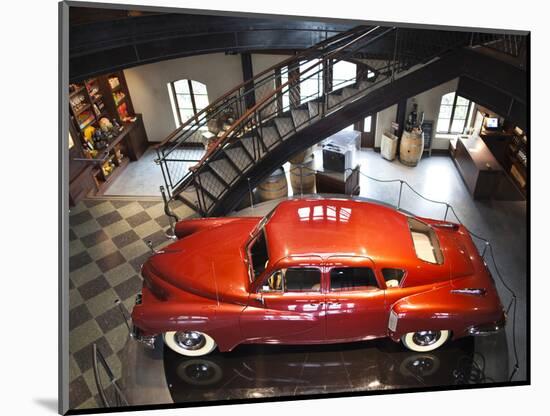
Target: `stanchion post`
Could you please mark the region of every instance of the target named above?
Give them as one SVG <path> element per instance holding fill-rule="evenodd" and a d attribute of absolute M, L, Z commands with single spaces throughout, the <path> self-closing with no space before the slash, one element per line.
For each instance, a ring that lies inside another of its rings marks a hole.
<path fill-rule="evenodd" d="M 486 252 L 488 247 L 490 243 L 487 241 L 485 241 L 485 245 L 482 253 L 482 257 L 484 260 Z"/>
<path fill-rule="evenodd" d="M 300 163 L 299 167 L 300 169 L 300 195 L 302 198 L 303 194 L 303 164 Z"/>
<path fill-rule="evenodd" d="M 449 204 L 446 204 L 446 209 L 444 219 L 445 222 L 447 219 L 447 217 L 449 209 Z"/>
<path fill-rule="evenodd" d="M 249 196 L 250 200 L 251 208 L 255 208 L 254 207 L 253 195 L 250 182 L 250 177 L 248 177 L 247 180 L 248 184 Z"/>
<path fill-rule="evenodd" d="M 397 207 L 398 211 L 400 208 L 401 197 L 402 195 L 403 181 L 401 180 L 400 179 L 400 184 L 398 200 Z"/>

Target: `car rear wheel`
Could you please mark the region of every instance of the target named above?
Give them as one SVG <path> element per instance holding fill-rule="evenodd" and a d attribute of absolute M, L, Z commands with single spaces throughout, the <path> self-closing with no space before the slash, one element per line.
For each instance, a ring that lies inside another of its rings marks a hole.
<path fill-rule="evenodd" d="M 417 352 L 425 352 L 432 351 L 442 346 L 450 337 L 450 331 L 446 330 L 423 330 L 425 331 L 410 332 L 402 336 L 401 340 L 404 346 L 410 350 Z"/>
<path fill-rule="evenodd" d="M 213 351 L 217 345 L 212 337 L 202 332 L 196 331 L 171 331 L 164 333 L 164 340 L 167 346 L 175 352 L 182 355 L 194 357 L 206 355 Z"/>

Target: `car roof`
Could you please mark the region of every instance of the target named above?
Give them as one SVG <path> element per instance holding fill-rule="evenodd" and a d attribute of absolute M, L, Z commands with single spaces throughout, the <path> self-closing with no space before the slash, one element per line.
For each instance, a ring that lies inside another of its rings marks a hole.
<path fill-rule="evenodd" d="M 272 216 L 265 226 L 270 261 L 277 261 L 286 257 L 316 255 L 325 258 L 331 256 L 367 256 L 375 262 L 379 261 L 383 263 L 392 262 L 403 263 L 418 262 L 414 249 L 406 215 L 392 208 L 374 203 L 347 199 L 326 198 L 322 199 L 304 199 L 288 200 L 279 204 Z"/>

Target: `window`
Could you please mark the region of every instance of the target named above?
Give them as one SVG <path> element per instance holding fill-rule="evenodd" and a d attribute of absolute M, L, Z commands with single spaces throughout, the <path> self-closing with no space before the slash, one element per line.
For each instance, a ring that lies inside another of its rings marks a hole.
<path fill-rule="evenodd" d="M 364 290 L 373 290 L 379 288 L 378 283 L 374 274 L 373 270 L 367 267 L 358 267 L 356 268 L 333 268 L 330 272 L 330 285 L 331 291 L 341 291 Z"/>
<path fill-rule="evenodd" d="M 265 234 L 262 230 L 256 239 L 252 244 L 250 248 L 250 254 L 253 272 L 254 272 L 254 278 L 258 277 L 265 269 L 267 264 L 269 260 L 265 235 Z"/>
<path fill-rule="evenodd" d="M 459 134 L 463 133 L 470 112 L 471 102 L 464 98 L 459 96 L 454 92 L 446 94 L 442 97 L 437 125 L 437 133 L 452 134 Z"/>
<path fill-rule="evenodd" d="M 408 221 L 414 247 L 417 257 L 422 260 L 430 263 L 439 264 L 443 264 L 443 255 L 440 248 L 439 241 L 434 230 L 428 225 L 414 218 L 408 218 Z"/>
<path fill-rule="evenodd" d="M 321 273 L 319 269 L 315 268 L 288 268 L 284 274 L 285 291 L 289 292 L 299 292 L 320 291 Z"/>
<path fill-rule="evenodd" d="M 382 274 L 388 288 L 397 287 L 399 286 L 402 280 L 405 275 L 405 271 L 403 269 L 391 268 L 382 268 Z"/>
<path fill-rule="evenodd" d="M 363 132 L 368 133 L 372 132 L 371 131 L 372 125 L 372 116 L 367 116 L 364 120 L 364 125 Z"/>
<path fill-rule="evenodd" d="M 319 59 L 315 59 L 310 61 L 302 61 L 300 64 L 300 103 L 302 104 L 306 102 L 319 97 L 322 92 L 323 80 L 323 73 L 322 66 Z"/>
<path fill-rule="evenodd" d="M 346 61 L 339 61 L 334 63 L 332 67 L 332 90 L 343 88 L 345 86 L 354 84 L 356 80 L 356 76 L 357 68 L 356 64 L 351 63 Z"/>
<path fill-rule="evenodd" d="M 196 116 L 201 111 L 209 105 L 207 90 L 205 85 L 197 81 L 184 79 L 169 83 L 168 86 L 170 93 L 171 101 L 176 125 L 180 126 L 190 119 Z"/>
<path fill-rule="evenodd" d="M 290 107 L 290 100 L 289 87 L 291 86 L 285 86 L 287 87 L 283 87 L 282 92 L 283 90 L 282 97 L 282 107 L 281 111 L 284 112 L 288 111 Z M 288 67 L 285 67 L 281 69 L 280 79 L 281 77 L 281 85 L 287 84 L 288 80 Z"/>
<path fill-rule="evenodd" d="M 311 267 L 309 268 L 302 268 L 298 267 L 296 268 L 282 269 L 273 273 L 267 280 L 267 285 L 262 286 L 262 291 L 274 291 L 297 292 L 320 292 L 321 274 L 319 269 Z"/>

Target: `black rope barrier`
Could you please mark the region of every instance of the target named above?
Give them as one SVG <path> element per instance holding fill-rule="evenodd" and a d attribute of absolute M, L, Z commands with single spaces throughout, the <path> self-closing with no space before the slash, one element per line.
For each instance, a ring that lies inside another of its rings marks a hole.
<path fill-rule="evenodd" d="M 494 270 L 498 278 L 501 283 L 511 296 L 511 299 L 506 310 L 507 315 L 513 307 L 512 318 L 512 341 L 514 358 L 515 362 L 509 381 L 511 381 L 520 368 L 516 340 L 516 332 L 517 298 L 516 294 L 512 288 L 507 284 L 500 271 L 497 265 L 493 247 L 489 240 L 471 231 L 462 221 L 451 204 L 441 201 L 437 201 L 426 197 L 414 189 L 407 181 L 400 179 L 381 179 L 370 176 L 362 172 L 358 172 L 363 176 L 373 181 L 383 183 L 400 183 L 399 198 L 396 207 L 399 211 L 401 208 L 400 206 L 402 190 L 402 186 L 406 185 L 412 192 L 425 201 L 446 206 L 445 219 L 446 222 L 449 209 L 454 216 L 459 224 L 465 227 L 469 234 L 473 237 L 484 242 L 485 246 L 482 255 L 483 260 L 488 249 L 491 258 Z M 302 169 L 315 172 L 316 170 L 300 164 Z M 344 173 L 352 172 L 355 169 L 347 168 Z"/>

